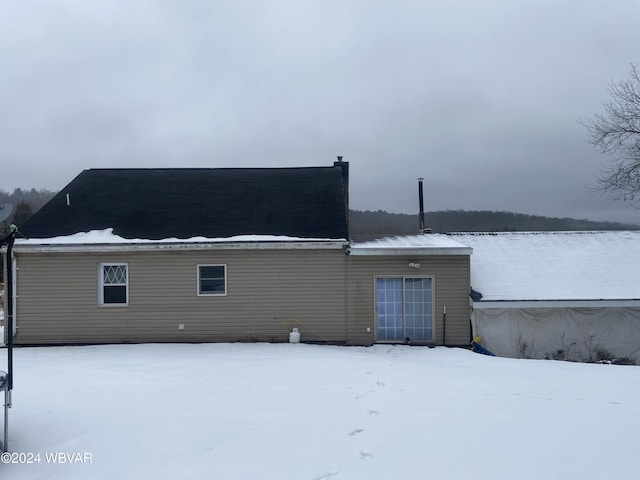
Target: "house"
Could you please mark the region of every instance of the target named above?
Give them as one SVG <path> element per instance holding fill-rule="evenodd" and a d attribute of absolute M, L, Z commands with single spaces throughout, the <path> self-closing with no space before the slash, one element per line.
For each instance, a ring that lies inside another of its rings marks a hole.
<path fill-rule="evenodd" d="M 13 265 L 15 318 L 14 343 L 23 345 L 146 342 L 178 342 L 287 341 L 292 328 L 299 328 L 302 341 L 362 345 L 378 342 L 461 345 L 469 343 L 470 329 L 468 304 L 470 249 L 447 236 L 429 235 L 395 239 L 377 245 L 350 243 L 348 227 L 348 163 L 340 160 L 329 167 L 200 169 L 90 169 L 82 172 L 20 228 L 26 239 L 17 240 L 13 249 Z"/>
<path fill-rule="evenodd" d="M 472 311 L 471 317 L 474 335 L 480 335 L 484 346 L 497 355 L 518 358 L 543 358 L 591 361 L 627 358 L 636 361 L 640 360 L 640 237 L 640 231 L 609 231 L 605 232 L 539 232 L 450 234 L 451 238 L 473 248 L 471 263 Z"/>

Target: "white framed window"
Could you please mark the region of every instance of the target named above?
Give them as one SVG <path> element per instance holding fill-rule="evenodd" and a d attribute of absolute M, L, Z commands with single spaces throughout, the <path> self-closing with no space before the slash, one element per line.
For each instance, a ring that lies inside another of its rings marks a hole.
<path fill-rule="evenodd" d="M 226 296 L 227 292 L 226 276 L 226 265 L 222 264 L 203 264 L 197 266 L 197 278 L 198 290 L 197 292 L 199 296 Z"/>
<path fill-rule="evenodd" d="M 129 287 L 128 283 L 129 279 L 127 263 L 101 263 L 99 266 L 99 306 L 127 306 L 129 303 Z"/>

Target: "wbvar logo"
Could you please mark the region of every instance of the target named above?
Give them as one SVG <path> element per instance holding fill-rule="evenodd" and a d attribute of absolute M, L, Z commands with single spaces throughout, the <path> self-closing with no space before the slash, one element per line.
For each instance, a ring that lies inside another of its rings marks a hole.
<path fill-rule="evenodd" d="M 92 463 L 92 453 L 88 452 L 45 452 L 45 459 L 46 463 L 59 464 L 79 464 Z"/>

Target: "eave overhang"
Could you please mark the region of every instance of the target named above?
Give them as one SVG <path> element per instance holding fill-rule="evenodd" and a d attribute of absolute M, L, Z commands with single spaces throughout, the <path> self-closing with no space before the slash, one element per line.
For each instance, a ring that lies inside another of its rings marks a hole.
<path fill-rule="evenodd" d="M 350 255 L 357 256 L 446 256 L 455 255 L 464 256 L 468 256 L 472 254 L 472 249 L 467 247 L 459 247 L 407 248 L 395 248 L 391 247 L 387 248 L 365 248 L 353 247 L 349 249 Z"/>
<path fill-rule="evenodd" d="M 519 308 L 585 308 L 616 307 L 640 307 L 640 299 L 565 299 L 563 300 L 488 300 L 472 301 L 472 305 L 473 309 L 496 309 Z"/>
<path fill-rule="evenodd" d="M 232 242 L 217 241 L 209 242 L 205 241 L 201 242 L 156 242 L 150 241 L 146 242 L 118 243 L 74 243 L 66 244 L 62 243 L 48 244 L 44 241 L 41 243 L 17 244 L 13 247 L 15 253 L 84 253 L 154 251 L 177 250 L 181 251 L 202 250 L 287 250 L 302 249 L 306 250 L 313 249 L 344 249 L 349 243 L 343 239 L 336 240 L 310 241 L 254 241 Z"/>

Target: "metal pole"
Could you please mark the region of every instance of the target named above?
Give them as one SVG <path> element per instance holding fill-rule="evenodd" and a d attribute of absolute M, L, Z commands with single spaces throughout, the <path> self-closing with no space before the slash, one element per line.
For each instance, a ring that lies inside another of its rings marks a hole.
<path fill-rule="evenodd" d="M 12 251 L 17 230 L 16 225 L 10 225 L 10 234 L 0 241 L 0 245 L 7 244 L 6 266 L 7 278 L 7 288 L 6 292 L 7 296 L 7 321 L 5 326 L 7 330 L 7 335 L 8 371 L 2 389 L 4 392 L 4 422 L 3 441 L 0 445 L 0 449 L 4 452 L 8 451 L 8 409 L 11 405 L 11 391 L 13 387 L 13 285 L 13 272 Z"/>
<path fill-rule="evenodd" d="M 14 323 L 13 312 L 13 265 L 12 252 L 15 239 L 16 227 L 12 224 L 10 234 L 7 243 L 7 268 L 7 287 L 6 291 L 7 297 L 7 326 L 8 332 L 7 336 L 8 340 L 7 344 L 8 356 L 8 386 L 9 398 L 8 403 L 11 404 L 11 397 L 10 393 L 13 388 L 13 327 Z"/>
<path fill-rule="evenodd" d="M 425 227 L 424 209 L 423 196 L 423 178 L 418 178 L 419 201 L 419 233 L 424 233 Z"/>
<path fill-rule="evenodd" d="M 0 452 L 4 452 L 8 451 L 8 411 L 9 405 L 7 385 L 5 385 L 4 390 L 4 439 L 0 447 Z"/>

